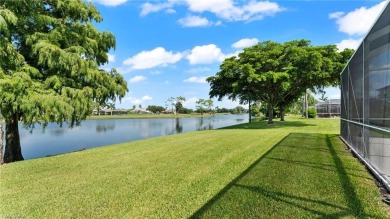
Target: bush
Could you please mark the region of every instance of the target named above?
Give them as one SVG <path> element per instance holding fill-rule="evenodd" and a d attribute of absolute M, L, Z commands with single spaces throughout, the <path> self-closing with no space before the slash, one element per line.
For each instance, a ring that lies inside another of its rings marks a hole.
<path fill-rule="evenodd" d="M 183 107 L 179 109 L 178 112 L 180 114 L 190 114 L 194 111 L 192 109 L 188 109 Z"/>
<path fill-rule="evenodd" d="M 308 118 L 316 118 L 317 114 L 316 109 L 313 108 L 309 108 L 308 111 Z"/>

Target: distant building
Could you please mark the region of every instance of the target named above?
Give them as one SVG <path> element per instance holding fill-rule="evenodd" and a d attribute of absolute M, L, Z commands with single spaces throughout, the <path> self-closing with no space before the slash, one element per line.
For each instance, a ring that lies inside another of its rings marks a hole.
<path fill-rule="evenodd" d="M 154 114 L 152 112 L 142 108 L 140 108 L 136 109 L 130 110 L 131 113 L 146 114 Z"/>
<path fill-rule="evenodd" d="M 317 112 L 317 116 L 320 117 L 340 117 L 341 111 L 341 100 L 339 99 L 331 99 L 331 100 L 320 102 L 315 105 L 316 110 Z"/>
<path fill-rule="evenodd" d="M 94 109 L 92 113 L 92 115 L 123 115 L 127 114 L 128 110 L 124 109 L 99 109 L 101 110 Z"/>
<path fill-rule="evenodd" d="M 358 48 L 343 71 L 341 75 L 341 138 L 351 149 L 369 168 L 390 192 L 390 4 L 387 2 L 384 10 Z"/>

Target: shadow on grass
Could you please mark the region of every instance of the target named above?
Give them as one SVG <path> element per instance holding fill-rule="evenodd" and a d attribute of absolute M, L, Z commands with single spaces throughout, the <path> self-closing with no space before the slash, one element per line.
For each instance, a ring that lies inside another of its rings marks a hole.
<path fill-rule="evenodd" d="M 317 126 L 312 124 L 307 124 L 307 122 L 295 121 L 283 121 L 285 122 L 278 121 L 274 121 L 274 124 L 268 125 L 266 120 L 260 120 L 262 121 L 258 121 L 250 123 L 239 124 L 237 125 L 220 128 L 221 129 L 273 129 L 285 127 L 298 127 L 313 126 Z"/>
<path fill-rule="evenodd" d="M 279 218 L 283 217 L 296 218 L 309 217 L 332 218 L 346 217 L 363 218 L 370 217 L 378 218 L 377 216 L 366 213 L 350 177 L 357 177 L 348 173 L 344 163 L 332 142 L 336 140 L 337 135 L 291 133 L 258 159 L 192 215 L 191 218 L 238 217 L 261 218 L 274 217 Z M 305 144 L 305 138 L 318 143 L 313 145 L 321 150 L 313 150 L 305 154 L 293 147 L 287 147 L 291 145 L 298 147 Z M 336 185 L 331 188 L 326 180 L 331 178 Z M 317 188 L 312 186 L 313 182 L 321 186 Z M 321 160 L 328 159 L 322 164 L 316 159 Z"/>

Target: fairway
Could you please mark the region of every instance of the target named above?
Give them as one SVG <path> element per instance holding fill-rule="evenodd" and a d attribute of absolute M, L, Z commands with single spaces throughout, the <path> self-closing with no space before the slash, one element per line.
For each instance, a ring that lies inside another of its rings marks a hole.
<path fill-rule="evenodd" d="M 339 119 L 303 119 L 299 117 L 288 117 L 286 122 L 277 122 L 273 125 L 267 125 L 265 121 L 239 125 L 222 129 L 179 134 L 97 148 L 73 153 L 3 165 L 0 169 L 0 218 L 10 215 L 16 215 L 22 218 L 198 218 L 335 218 L 341 217 L 352 218 L 390 218 L 389 208 L 381 202 L 379 192 L 373 179 L 364 168 L 348 151 L 339 139 Z"/>

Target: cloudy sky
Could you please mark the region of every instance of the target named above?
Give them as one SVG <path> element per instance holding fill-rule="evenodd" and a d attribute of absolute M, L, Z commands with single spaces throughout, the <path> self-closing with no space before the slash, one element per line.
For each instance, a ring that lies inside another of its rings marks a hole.
<path fill-rule="evenodd" d="M 128 82 L 129 92 L 121 103 L 116 103 L 116 108 L 130 108 L 134 105 L 141 105 L 145 108 L 149 105 L 157 105 L 164 106 L 166 101 L 170 97 L 184 96 L 187 100 L 183 106 L 194 109 L 196 100 L 200 98 L 207 99 L 210 87 L 204 79 L 215 74 L 224 58 L 237 54 L 244 48 L 266 40 L 276 41 L 281 43 L 292 40 L 303 39 L 311 40 L 313 45 L 336 44 L 340 49 L 349 48 L 357 48 L 363 38 L 385 5 L 385 1 L 373 0 L 329 1 L 321 0 L 262 1 L 256 0 L 106 0 L 90 0 L 95 4 L 103 17 L 103 21 L 95 26 L 100 30 L 112 32 L 116 37 L 116 48 L 109 53 L 110 62 L 104 68 L 117 68 Z M 215 101 L 215 106 L 231 108 L 239 105 L 226 99 L 221 102 Z M 339 89 L 327 89 L 328 98 L 339 98 Z"/>

